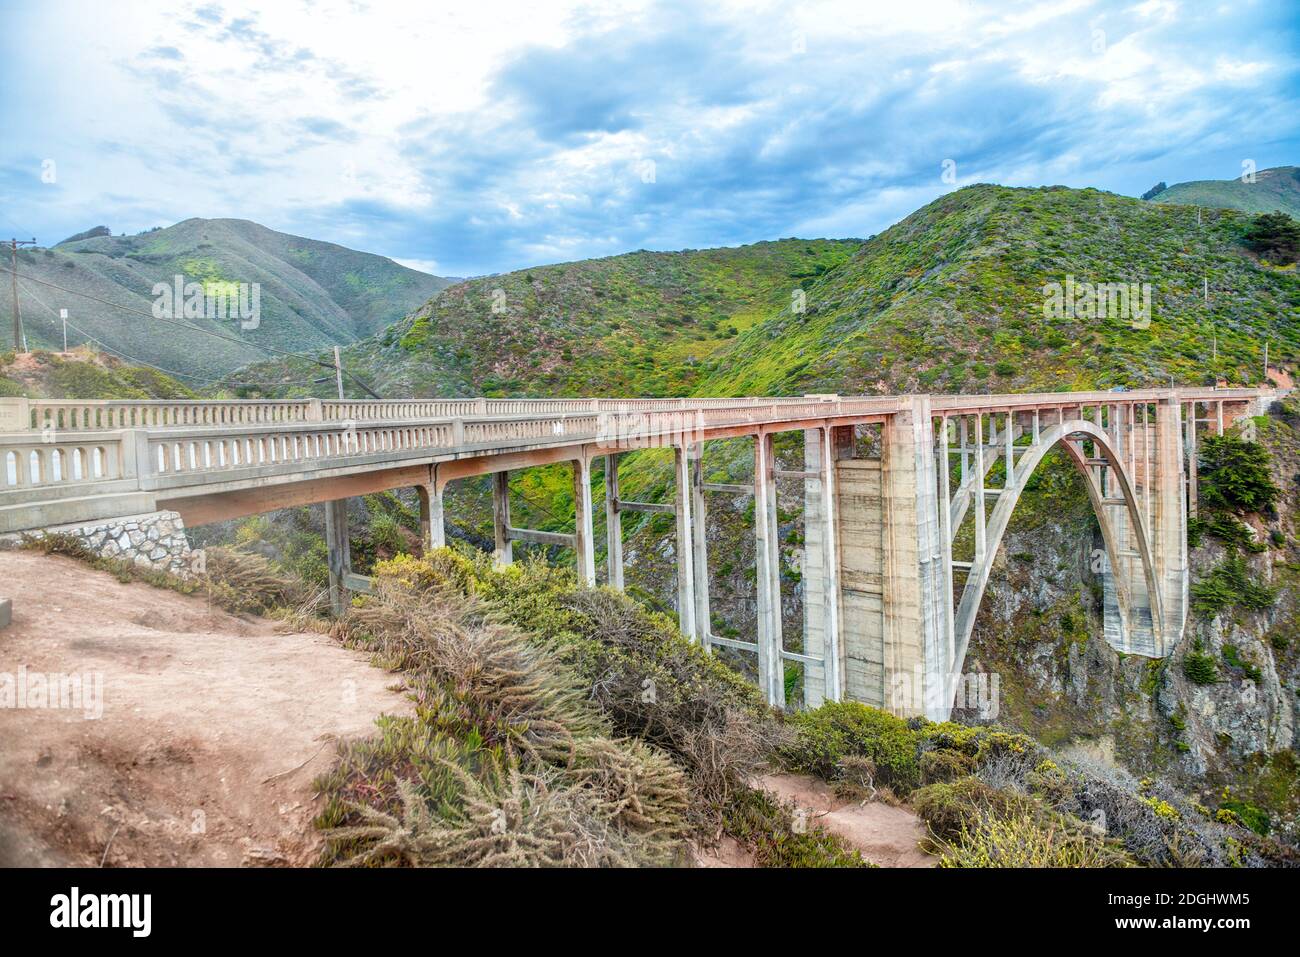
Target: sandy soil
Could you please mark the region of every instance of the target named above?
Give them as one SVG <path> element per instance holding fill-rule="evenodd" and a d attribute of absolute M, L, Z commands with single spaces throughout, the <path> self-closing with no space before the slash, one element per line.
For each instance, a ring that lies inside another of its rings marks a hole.
<path fill-rule="evenodd" d="M 759 784 L 781 799 L 806 810 L 810 821 L 843 838 L 848 845 L 859 850 L 864 858 L 882 867 L 933 867 L 937 859 L 919 849 L 919 843 L 926 835 L 925 826 L 911 810 L 876 801 L 863 803 L 837 798 L 826 783 L 810 776 L 786 774 L 771 774 L 760 779 Z"/>
<path fill-rule="evenodd" d="M 763 788 L 780 800 L 806 812 L 808 823 L 818 825 L 843 839 L 847 846 L 858 850 L 865 859 L 881 867 L 935 867 L 936 859 L 920 849 L 919 843 L 926 835 L 925 826 L 913 811 L 878 801 L 864 803 L 837 798 L 827 783 L 810 776 L 774 772 L 753 781 L 754 786 Z M 695 866 L 713 868 L 754 867 L 753 853 L 730 837 L 724 837 L 719 847 L 695 853 Z"/>
<path fill-rule="evenodd" d="M 312 863 L 320 846 L 309 823 L 318 809 L 310 784 L 333 761 L 336 740 L 368 735 L 379 713 L 406 713 L 410 705 L 396 688 L 396 679 L 321 634 L 277 633 L 273 622 L 237 618 L 196 599 L 141 584 L 126 584 L 65 557 L 0 551 L 0 592 L 14 601 L 14 623 L 0 633 L 0 692 L 6 675 L 31 674 L 100 675 L 103 717 L 92 718 L 94 694 L 85 694 L 78 709 L 27 708 L 0 708 L 0 865 L 154 865 L 225 866 Z"/>

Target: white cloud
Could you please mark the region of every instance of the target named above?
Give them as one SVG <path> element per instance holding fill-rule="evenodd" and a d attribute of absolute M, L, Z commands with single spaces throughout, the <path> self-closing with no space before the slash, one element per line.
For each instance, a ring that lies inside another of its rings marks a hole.
<path fill-rule="evenodd" d="M 803 232 L 869 234 L 950 187 L 938 177 L 943 159 L 957 160 L 960 185 L 975 177 L 1011 183 L 1059 182 L 1145 189 L 1148 165 L 1163 162 L 1158 178 L 1176 181 L 1175 163 L 1192 164 L 1212 146 L 1258 156 L 1261 141 L 1282 151 L 1299 143 L 1294 36 L 1282 1 L 1218 9 L 1173 3 L 1088 0 L 914 3 L 826 0 L 789 4 L 735 0 L 705 7 L 686 2 L 557 0 L 546 5 L 489 0 L 449 8 L 412 4 L 231 0 L 211 5 L 142 0 L 129 5 L 52 0 L 18 9 L 0 43 L 0 81 L 28 92 L 11 101 L 0 157 L 6 228 L 66 234 L 100 222 L 131 231 L 196 215 L 245 217 L 464 274 L 527 265 L 528 257 L 583 256 L 646 246 L 714 245 Z M 40 161 L 50 156 L 60 164 L 57 189 L 39 183 Z"/>

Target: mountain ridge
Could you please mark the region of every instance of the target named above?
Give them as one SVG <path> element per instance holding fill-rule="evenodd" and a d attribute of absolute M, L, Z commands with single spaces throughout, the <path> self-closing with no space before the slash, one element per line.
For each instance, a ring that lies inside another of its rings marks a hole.
<path fill-rule="evenodd" d="M 194 218 L 127 237 L 106 235 L 97 227 L 50 247 L 21 250 L 18 256 L 19 291 L 28 343 L 33 348 L 62 346 L 61 308 L 69 310 L 69 344 L 90 341 L 129 360 L 155 362 L 191 379 L 212 379 L 277 350 L 323 349 L 356 341 L 391 324 L 449 284 L 448 280 L 422 273 L 381 256 L 273 230 L 248 220 Z M 171 287 L 177 275 L 208 288 L 258 287 L 258 321 L 181 315 L 177 306 L 174 324 L 152 323 L 156 284 Z M 185 331 L 183 325 L 197 326 L 228 339 Z"/>
<path fill-rule="evenodd" d="M 643 253 L 544 267 L 457 284 L 384 333 L 344 350 L 345 365 L 388 395 L 796 395 L 808 392 L 968 392 L 1106 388 L 1262 380 L 1262 343 L 1268 338 L 1274 363 L 1300 360 L 1300 283 L 1294 270 L 1259 262 L 1242 239 L 1251 217 L 1242 212 L 1152 203 L 1094 189 L 1005 187 L 982 184 L 947 193 L 868 241 L 787 240 L 726 250 Z M 1146 293 L 1152 306 L 1148 323 L 1120 317 L 1048 317 L 1049 287 L 1075 282 L 1122 285 Z M 769 255 L 737 272 L 751 285 L 744 302 L 709 299 L 713 289 L 692 270 L 762 253 Z M 231 384 L 301 380 L 304 369 L 273 361 L 238 371 Z M 493 291 L 500 291 L 504 312 L 493 314 Z"/>
<path fill-rule="evenodd" d="M 1279 211 L 1300 219 L 1300 166 L 1283 166 L 1256 171 L 1254 183 L 1244 182 L 1239 178 L 1228 180 L 1199 180 L 1175 184 L 1151 196 L 1150 202 L 1168 204 L 1172 203 L 1234 209 L 1249 213 L 1259 214 Z"/>

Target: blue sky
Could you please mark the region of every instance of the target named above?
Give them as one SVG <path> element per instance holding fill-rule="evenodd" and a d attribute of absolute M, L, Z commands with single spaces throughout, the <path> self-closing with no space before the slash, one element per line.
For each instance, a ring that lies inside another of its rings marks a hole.
<path fill-rule="evenodd" d="M 593 3 L 235 2 L 0 0 L 0 231 L 51 243 L 95 224 L 130 233 L 196 216 L 248 218 L 282 230 L 376 252 L 441 275 L 472 275 L 633 250 L 730 245 L 786 236 L 868 236 L 950 189 L 971 183 L 1093 186 L 1136 195 L 1156 182 L 1236 177 L 1247 160 L 1259 167 L 1300 164 L 1300 10 L 1294 1 L 1024 2 Z"/>

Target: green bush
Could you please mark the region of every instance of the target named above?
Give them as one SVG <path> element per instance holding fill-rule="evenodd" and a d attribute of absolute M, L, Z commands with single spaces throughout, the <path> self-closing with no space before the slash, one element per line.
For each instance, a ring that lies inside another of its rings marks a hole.
<path fill-rule="evenodd" d="M 856 702 L 828 702 L 817 709 L 795 715 L 789 720 L 796 734 L 795 742 L 783 748 L 783 757 L 793 769 L 812 773 L 827 779 L 834 779 L 844 758 L 852 756 L 865 756 L 875 764 L 879 783 L 905 793 L 917 786 L 920 780 L 917 736 L 903 719 Z"/>
<path fill-rule="evenodd" d="M 1221 802 L 1220 809 L 1232 812 L 1246 828 L 1266 837 L 1271 829 L 1271 822 L 1268 814 L 1260 808 L 1252 804 L 1235 799 L 1226 799 Z"/>
<path fill-rule="evenodd" d="M 1261 679 L 1261 672 L 1258 666 L 1244 657 L 1239 649 L 1234 644 L 1225 644 L 1222 649 L 1223 657 L 1228 664 L 1243 671 L 1247 677 L 1256 682 Z"/>
<path fill-rule="evenodd" d="M 972 776 L 965 776 L 953 781 L 930 784 L 915 791 L 910 799 L 911 805 L 926 824 L 934 838 L 944 842 L 958 839 L 964 828 L 973 828 L 982 813 L 991 811 L 1003 817 L 1023 815 L 1040 807 L 1032 797 L 1013 791 L 995 788 Z"/>
<path fill-rule="evenodd" d="M 1250 610 L 1261 610 L 1271 607 L 1276 599 L 1275 589 L 1259 584 L 1250 577 L 1243 557 L 1235 554 L 1228 557 L 1207 576 L 1191 586 L 1192 608 L 1195 613 L 1206 618 L 1211 618 L 1236 605 Z"/>
<path fill-rule="evenodd" d="M 1218 673 L 1217 664 L 1211 656 L 1198 652 L 1189 652 L 1184 659 L 1183 670 L 1186 677 L 1195 684 L 1202 685 L 1212 684 L 1218 681 Z"/>
<path fill-rule="evenodd" d="M 1079 825 L 1058 816 L 1037 814 L 1029 812 L 1007 818 L 987 809 L 978 813 L 971 824 L 963 826 L 960 834 L 940 860 L 940 866 L 947 868 L 1089 868 L 1134 866 L 1128 855 L 1103 841 L 1084 832 Z"/>
<path fill-rule="evenodd" d="M 1254 218 L 1244 233 L 1244 239 L 1249 247 L 1267 261 L 1279 264 L 1294 263 L 1300 256 L 1300 223 L 1280 211 L 1260 215 Z"/>
<path fill-rule="evenodd" d="M 1270 455 L 1262 445 L 1225 434 L 1204 438 L 1200 450 L 1200 469 L 1199 501 L 1210 510 L 1225 510 L 1237 512 L 1259 512 L 1273 505 L 1281 492 L 1273 482 L 1269 469 Z"/>

